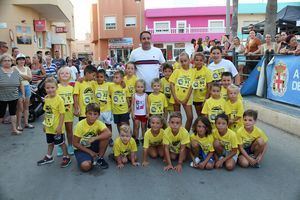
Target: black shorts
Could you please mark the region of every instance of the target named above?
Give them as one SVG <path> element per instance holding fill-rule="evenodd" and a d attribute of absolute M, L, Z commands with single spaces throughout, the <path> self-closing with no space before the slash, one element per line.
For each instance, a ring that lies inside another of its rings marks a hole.
<path fill-rule="evenodd" d="M 58 134 L 46 134 L 46 139 L 48 144 L 60 145 L 64 144 L 65 138 L 64 139 L 64 134 L 56 135 Z"/>
<path fill-rule="evenodd" d="M 195 106 L 199 106 L 203 107 L 203 103 L 205 102 L 193 102 L 194 107 Z"/>
<path fill-rule="evenodd" d="M 9 112 L 11 116 L 12 116 L 16 115 L 16 111 L 18 99 L 10 101 L 0 101 L 0 118 L 3 118 L 6 112 L 7 106 L 8 105 L 9 107 Z"/>
<path fill-rule="evenodd" d="M 78 167 L 80 167 L 81 163 L 83 163 L 85 161 L 93 161 L 93 159 L 91 155 L 87 153 L 80 150 L 75 150 L 74 153 L 76 159 L 78 164 Z M 93 142 L 90 147 L 87 148 L 93 151 L 93 152 L 98 153 L 99 151 L 99 140 L 97 140 Z"/>
<path fill-rule="evenodd" d="M 128 122 L 130 118 L 129 113 L 126 113 L 122 114 L 113 114 L 114 122 L 115 124 L 119 124 L 123 122 L 128 123 Z"/>

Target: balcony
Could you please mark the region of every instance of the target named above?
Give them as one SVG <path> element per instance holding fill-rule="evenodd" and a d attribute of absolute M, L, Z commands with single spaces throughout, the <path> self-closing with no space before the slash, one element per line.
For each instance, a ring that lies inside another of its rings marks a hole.
<path fill-rule="evenodd" d="M 195 34 L 212 33 L 225 33 L 226 28 L 224 27 L 187 27 L 185 28 L 174 28 L 156 29 L 147 29 L 152 35 L 161 34 Z"/>

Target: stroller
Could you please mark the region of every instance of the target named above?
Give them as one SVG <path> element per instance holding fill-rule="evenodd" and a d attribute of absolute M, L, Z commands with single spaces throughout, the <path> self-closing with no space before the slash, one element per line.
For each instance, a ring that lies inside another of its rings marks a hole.
<path fill-rule="evenodd" d="M 45 89 L 44 88 L 46 77 L 41 80 L 38 85 L 30 85 L 31 87 L 31 93 L 29 111 L 29 116 L 28 121 L 31 123 L 35 121 L 38 117 L 44 114 L 43 106 L 44 104 L 44 98 L 46 95 Z"/>

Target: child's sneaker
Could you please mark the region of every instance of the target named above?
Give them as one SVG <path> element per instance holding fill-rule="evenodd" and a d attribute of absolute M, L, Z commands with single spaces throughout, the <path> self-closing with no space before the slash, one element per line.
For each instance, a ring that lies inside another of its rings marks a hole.
<path fill-rule="evenodd" d="M 61 164 L 61 168 L 65 168 L 69 166 L 71 162 L 71 161 L 70 157 L 63 157 Z"/>
<path fill-rule="evenodd" d="M 48 158 L 46 155 L 43 159 L 38 161 L 37 164 L 39 166 L 47 164 L 53 163 L 54 161 L 53 157 Z"/>
<path fill-rule="evenodd" d="M 259 163 L 255 163 L 257 164 L 253 165 L 253 168 L 260 168 L 261 167 Z"/>
<path fill-rule="evenodd" d="M 105 158 L 99 158 L 97 161 L 97 165 L 99 165 L 101 169 L 107 169 L 109 167 L 108 163 L 103 159 Z"/>
<path fill-rule="evenodd" d="M 68 145 L 68 146 L 67 150 L 69 155 L 74 155 L 74 149 L 72 145 Z"/>
<path fill-rule="evenodd" d="M 63 154 L 62 148 L 59 146 L 57 146 L 57 157 L 61 157 Z"/>

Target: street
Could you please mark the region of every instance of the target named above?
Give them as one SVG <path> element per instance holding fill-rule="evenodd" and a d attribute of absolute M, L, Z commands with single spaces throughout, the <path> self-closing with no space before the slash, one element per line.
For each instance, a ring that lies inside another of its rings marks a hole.
<path fill-rule="evenodd" d="M 1 125 L 0 136 L 1 151 L 0 156 L 0 196 L 0 200 L 59 199 L 133 199 L 200 199 L 207 198 L 211 200 L 216 199 L 248 200 L 252 199 L 267 200 L 271 199 L 296 200 L 300 199 L 300 156 L 298 152 L 300 148 L 300 138 L 289 134 L 265 124 L 258 123 L 261 128 L 266 131 L 269 138 L 269 148 L 260 169 L 244 169 L 237 167 L 232 173 L 225 170 L 200 171 L 190 168 L 186 162 L 180 175 L 175 172 L 164 172 L 162 160 L 150 160 L 150 165 L 146 168 L 127 165 L 124 169 L 118 170 L 113 162 L 109 161 L 110 166 L 108 170 L 95 169 L 88 173 L 83 173 L 78 170 L 76 160 L 72 157 L 72 165 L 64 169 L 59 167 L 60 159 L 56 158 L 54 164 L 37 167 L 36 162 L 46 154 L 46 145 L 45 136 L 42 130 L 41 119 L 33 124 L 37 127 L 32 130 L 26 130 L 22 136 L 10 136 L 9 125 Z M 141 150 L 138 155 L 141 161 Z M 112 151 L 109 147 L 107 154 Z M 114 138 L 117 132 L 113 132 Z"/>

